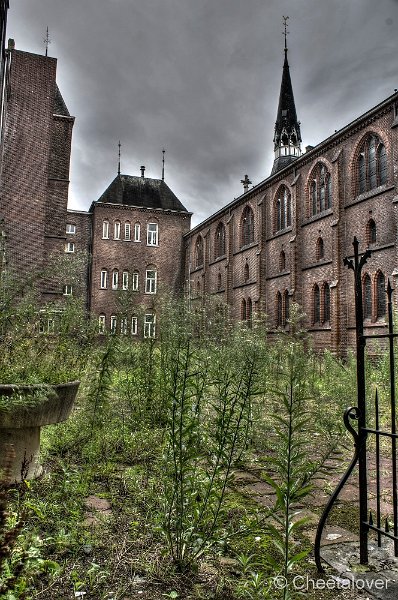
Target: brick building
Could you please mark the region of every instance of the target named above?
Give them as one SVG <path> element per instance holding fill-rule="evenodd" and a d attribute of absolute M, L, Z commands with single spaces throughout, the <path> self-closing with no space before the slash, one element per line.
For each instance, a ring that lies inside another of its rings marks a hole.
<path fill-rule="evenodd" d="M 10 47 L 7 89 L 7 106 L 4 133 L 3 166 L 0 187 L 0 214 L 3 218 L 8 264 L 22 275 L 43 264 L 54 254 L 75 260 L 79 282 L 56 279 L 41 282 L 45 299 L 80 293 L 102 328 L 139 336 L 154 336 L 156 319 L 156 299 L 164 292 L 187 293 L 194 304 L 201 304 L 209 294 L 228 306 L 232 318 L 250 323 L 257 316 L 264 318 L 271 333 L 288 327 L 289 309 L 293 301 L 302 305 L 315 346 L 343 354 L 354 341 L 353 289 L 352 276 L 343 265 L 343 257 L 351 255 L 354 234 L 359 238 L 362 250 L 369 246 L 372 250 L 363 278 L 365 325 L 368 331 L 385 327 L 385 281 L 398 277 L 398 138 L 398 96 L 397 92 L 315 147 L 302 148 L 286 48 L 274 136 L 275 159 L 271 175 L 253 187 L 245 175 L 243 194 L 190 231 L 190 214 L 162 179 L 146 179 L 143 166 L 139 177 L 119 174 L 87 212 L 67 209 L 71 139 L 73 123 L 56 83 L 56 59 L 18 51 Z"/>
<path fill-rule="evenodd" d="M 300 304 L 306 315 L 305 325 L 311 333 L 316 348 L 329 348 L 340 355 L 355 343 L 354 297 L 352 276 L 343 265 L 343 257 L 353 255 L 352 240 L 357 235 L 362 252 L 368 246 L 372 251 L 363 278 L 365 327 L 367 332 L 385 327 L 386 303 L 384 292 L 387 278 L 392 278 L 393 287 L 397 288 L 398 266 L 398 93 L 394 94 L 315 147 L 308 147 L 302 154 L 300 126 L 297 119 L 286 48 L 274 139 L 275 159 L 271 176 L 249 190 L 247 175 L 243 181 L 244 194 L 194 228 L 185 236 L 187 286 L 193 300 L 200 301 L 204 294 L 212 294 L 228 304 L 235 320 L 251 321 L 254 315 L 264 317 L 271 333 L 288 327 L 289 307 L 293 301 Z"/>

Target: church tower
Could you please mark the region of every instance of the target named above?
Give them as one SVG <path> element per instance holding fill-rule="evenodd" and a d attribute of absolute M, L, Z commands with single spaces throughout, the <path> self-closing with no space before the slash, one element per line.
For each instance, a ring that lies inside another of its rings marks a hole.
<path fill-rule="evenodd" d="M 296 111 L 288 61 L 287 54 L 287 21 L 288 17 L 284 17 L 284 30 L 285 43 L 284 54 L 285 54 L 277 117 L 275 125 L 274 142 L 274 149 L 275 157 L 271 175 L 280 170 L 292 162 L 301 155 L 301 141 L 300 124 L 297 119 Z"/>

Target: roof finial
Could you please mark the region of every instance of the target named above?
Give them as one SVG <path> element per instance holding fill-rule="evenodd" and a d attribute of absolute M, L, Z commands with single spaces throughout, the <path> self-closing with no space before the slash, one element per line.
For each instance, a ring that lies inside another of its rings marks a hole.
<path fill-rule="evenodd" d="M 45 55 L 47 58 L 48 54 L 48 47 L 51 42 L 51 41 L 49 37 L 49 29 L 47 25 L 46 32 L 46 36 L 43 41 L 45 44 Z"/>
<path fill-rule="evenodd" d="M 121 163 L 121 143 L 119 139 L 118 146 L 118 176 L 120 176 L 121 170 L 120 171 Z"/>
<path fill-rule="evenodd" d="M 244 192 L 245 193 L 248 191 L 249 187 L 250 183 L 251 185 L 252 183 L 249 178 L 247 174 L 246 174 L 241 182 L 243 184 Z"/>
<path fill-rule="evenodd" d="M 162 181 L 164 181 L 165 171 L 165 152 L 166 152 L 164 148 L 162 150 Z"/>
<path fill-rule="evenodd" d="M 288 25 L 286 21 L 290 18 L 287 16 L 283 16 L 284 32 L 283 32 L 285 43 L 285 45 L 284 50 L 286 55 L 288 50 L 287 45 L 287 36 L 289 33 L 287 30 Z"/>

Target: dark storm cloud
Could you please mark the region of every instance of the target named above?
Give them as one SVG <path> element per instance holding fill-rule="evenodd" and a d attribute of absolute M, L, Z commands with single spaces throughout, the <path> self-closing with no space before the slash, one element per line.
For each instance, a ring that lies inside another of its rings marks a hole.
<path fill-rule="evenodd" d="M 301 121 L 304 145 L 317 143 L 389 95 L 398 84 L 396 69 L 398 0 L 323 0 L 144 0 L 20 0 L 11 2 L 8 33 L 15 38 L 18 49 L 43 53 L 45 29 L 48 24 L 52 41 L 49 54 L 58 58 L 58 82 L 71 113 L 77 117 L 73 137 L 70 205 L 75 208 L 87 208 L 102 192 L 117 172 L 117 141 L 122 141 L 122 172 L 138 175 L 140 164 L 146 164 L 148 177 L 160 177 L 162 150 L 166 146 L 166 180 L 188 209 L 195 211 L 195 223 L 242 193 L 240 181 L 247 172 L 254 185 L 268 175 L 272 165 L 272 142 L 283 60 L 282 14 L 290 16 L 289 57 L 298 115 Z"/>

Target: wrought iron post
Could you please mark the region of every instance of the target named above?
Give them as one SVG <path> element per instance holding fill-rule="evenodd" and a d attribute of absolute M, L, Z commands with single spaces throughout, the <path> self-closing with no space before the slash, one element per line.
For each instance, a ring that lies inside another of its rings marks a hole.
<path fill-rule="evenodd" d="M 363 333 L 362 269 L 367 260 L 371 254 L 370 250 L 366 250 L 363 255 L 359 258 L 359 244 L 358 239 L 354 237 L 353 245 L 354 249 L 354 260 L 344 258 L 344 264 L 354 272 L 355 288 L 356 343 L 357 361 L 357 385 L 358 407 L 358 449 L 359 483 L 360 521 L 360 564 L 367 564 L 368 560 L 368 531 L 367 474 L 366 437 L 367 437 L 366 424 L 366 397 L 365 374 L 365 350 L 366 340 Z"/>

